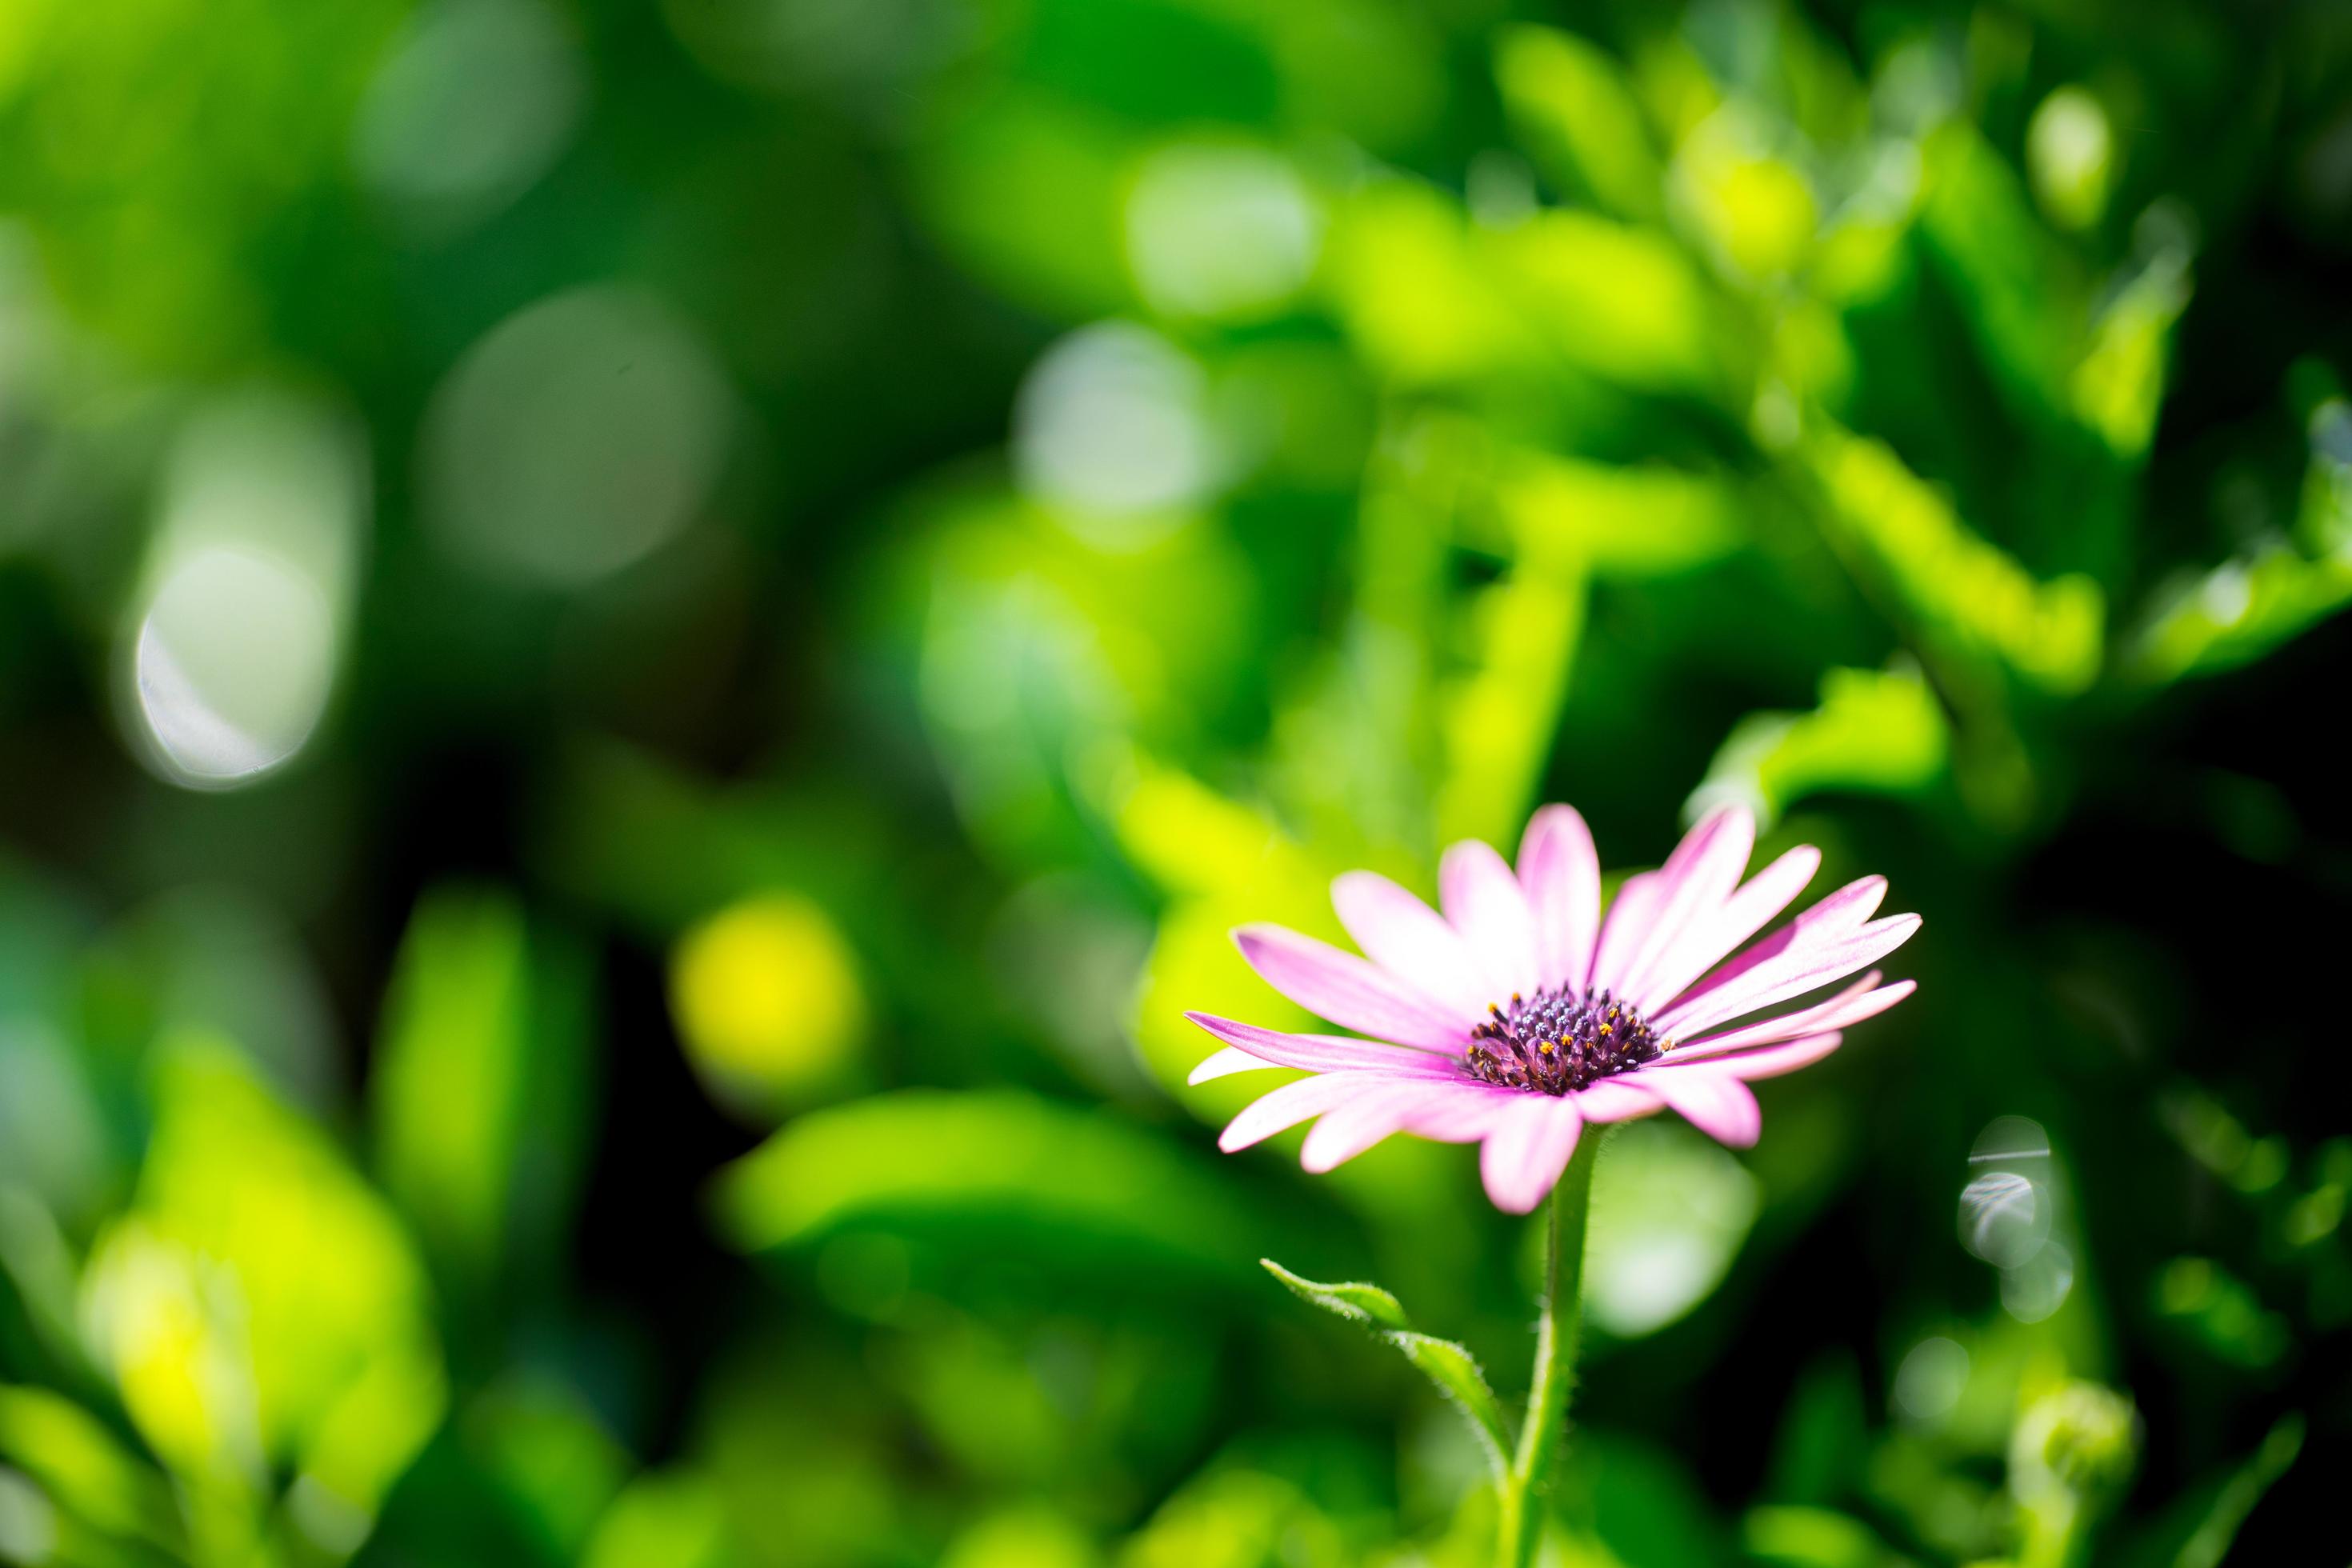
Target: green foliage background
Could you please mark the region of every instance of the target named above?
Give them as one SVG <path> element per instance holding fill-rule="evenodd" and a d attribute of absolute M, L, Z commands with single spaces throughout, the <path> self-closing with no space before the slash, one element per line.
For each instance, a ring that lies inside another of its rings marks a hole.
<path fill-rule="evenodd" d="M 2349 1451 L 2352 1142 L 2327 1078 L 2352 857 L 2339 806 L 2352 564 L 2352 15 L 2326 4 L 1408 5 L 1402 0 L 0 0 L 0 1560 L 70 1563 L 1307 1565 L 1482 1563 L 1491 1525 L 1475 1437 L 1381 1340 L 1314 1316 L 1256 1265 L 1389 1286 L 1423 1330 L 1469 1345 L 1505 1391 L 1524 1386 L 1531 1238 L 1485 1205 L 1467 1153 L 1400 1140 L 1317 1180 L 1274 1150 L 1221 1158 L 1212 1131 L 1268 1079 L 1181 1086 L 1208 1045 L 1181 1010 L 1293 1019 L 1224 941 L 1243 919 L 1333 935 L 1328 878 L 1367 864 L 1426 890 L 1439 848 L 1572 799 L 1618 868 L 1654 864 L 1694 813 L 1727 800 L 1928 919 L 1900 963 L 1923 993 L 1820 1068 L 1771 1086 L 1752 1154 L 1644 1123 L 1605 1152 L 1595 1204 L 1594 1329 L 1550 1549 L 1575 1564 L 2308 1561 Z"/>

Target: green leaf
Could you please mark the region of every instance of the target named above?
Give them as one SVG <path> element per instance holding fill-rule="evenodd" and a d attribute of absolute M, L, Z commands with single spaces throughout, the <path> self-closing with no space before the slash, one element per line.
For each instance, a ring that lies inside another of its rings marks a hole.
<path fill-rule="evenodd" d="M 386 1006 L 372 1092 L 377 1164 L 385 1187 L 419 1233 L 446 1286 L 471 1300 L 488 1295 L 490 1280 L 545 1269 L 563 1233 L 583 1162 L 592 1064 L 587 1058 L 586 980 L 580 954 L 530 923 L 511 896 L 499 890 L 445 887 L 428 891 L 410 919 Z"/>
<path fill-rule="evenodd" d="M 1506 1456 L 1517 1444 L 1513 1434 L 1476 1361 L 1464 1345 L 1409 1331 L 1394 1331 L 1382 1335 L 1462 1410 L 1470 1422 L 1495 1472 L 1500 1478 L 1507 1467 Z"/>
<path fill-rule="evenodd" d="M 1297 1276 L 1269 1258 L 1261 1258 L 1261 1266 L 1303 1300 L 1350 1321 L 1396 1330 L 1409 1330 L 1410 1324 L 1398 1300 L 1385 1289 L 1365 1282 L 1320 1283 Z"/>
<path fill-rule="evenodd" d="M 962 1092 L 920 1089 L 884 1094 L 801 1116 L 721 1173 L 714 1194 L 716 1216 L 724 1237 L 745 1251 L 814 1248 L 844 1232 L 878 1232 L 920 1243 L 919 1253 L 940 1268 L 987 1263 L 1013 1247 L 1032 1266 L 1063 1270 L 1062 1278 L 1118 1290 L 1241 1287 L 1235 1256 L 1310 1240 L 1251 1202 L 1225 1168 L 1129 1121 L 1011 1089 Z"/>
<path fill-rule="evenodd" d="M 1470 1422 L 1498 1479 L 1507 1472 L 1507 1457 L 1517 1441 L 1476 1361 L 1465 1346 L 1412 1331 L 1397 1298 L 1381 1287 L 1364 1282 L 1324 1283 L 1300 1278 L 1267 1258 L 1260 1259 L 1264 1268 L 1301 1300 L 1336 1315 L 1366 1325 L 1402 1353 L 1462 1410 Z"/>
<path fill-rule="evenodd" d="M 1949 759 L 1949 722 L 1916 667 L 1906 663 L 1887 671 L 1833 668 L 1822 677 L 1820 707 L 1807 713 L 1759 712 L 1746 717 L 1725 741 L 1688 807 L 1694 816 L 1724 801 L 1744 803 L 1769 823 L 1801 797 L 1826 790 L 1908 795 L 1922 792 L 1943 775 Z"/>
<path fill-rule="evenodd" d="M 1590 194 L 1601 207 L 1621 217 L 1653 221 L 1662 214 L 1664 178 L 1644 118 L 1619 65 L 1607 53 L 1571 34 L 1526 25 L 1507 29 L 1496 46 L 1496 77 L 1505 104 L 1520 139 L 1554 186 L 1571 195 Z"/>

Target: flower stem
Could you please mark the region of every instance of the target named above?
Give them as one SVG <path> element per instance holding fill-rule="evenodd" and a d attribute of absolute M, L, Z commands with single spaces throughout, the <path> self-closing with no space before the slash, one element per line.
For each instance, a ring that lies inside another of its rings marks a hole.
<path fill-rule="evenodd" d="M 1534 1562 L 1541 1535 L 1541 1495 L 1563 1435 L 1581 1327 L 1581 1283 L 1592 1174 L 1602 1139 L 1601 1130 L 1590 1129 L 1576 1149 L 1548 1205 L 1548 1233 L 1532 1385 L 1516 1453 L 1501 1490 L 1497 1536 L 1497 1568 L 1527 1568 Z"/>

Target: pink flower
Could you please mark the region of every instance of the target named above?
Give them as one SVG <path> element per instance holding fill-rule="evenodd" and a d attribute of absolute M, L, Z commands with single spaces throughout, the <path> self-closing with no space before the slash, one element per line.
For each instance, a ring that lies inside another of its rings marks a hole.
<path fill-rule="evenodd" d="M 1598 858 L 1585 821 L 1568 805 L 1548 805 L 1529 822 L 1516 874 L 1493 847 L 1470 840 L 1448 849 L 1439 870 L 1443 916 L 1387 878 L 1359 870 L 1337 879 L 1332 899 L 1340 921 L 1367 956 L 1360 958 L 1276 925 L 1251 925 L 1234 933 L 1244 959 L 1280 993 L 1325 1018 L 1370 1037 L 1286 1034 L 1194 1012 L 1190 1018 L 1227 1044 L 1191 1074 L 1192 1083 L 1273 1065 L 1308 1069 L 1313 1076 L 1278 1087 L 1241 1111 L 1219 1140 L 1232 1152 L 1315 1117 L 1302 1153 L 1306 1169 L 1328 1171 L 1399 1131 L 1444 1142 L 1480 1142 L 1483 1181 L 1495 1204 L 1512 1213 L 1530 1212 L 1558 1182 L 1583 1128 L 1673 1110 L 1727 1146 L 1751 1146 L 1760 1131 L 1760 1110 L 1747 1082 L 1807 1067 L 1838 1047 L 1842 1028 L 1887 1009 L 1915 989 L 1909 980 L 1882 986 L 1874 970 L 1824 1001 L 1778 1016 L 1738 1021 L 1837 982 L 1883 959 L 1920 927 L 1916 913 L 1873 920 L 1885 879 L 1868 876 L 1822 900 L 1772 935 L 1742 948 L 1809 883 L 1822 858 L 1811 846 L 1793 848 L 1743 882 L 1756 826 L 1744 808 L 1719 809 L 1692 829 L 1659 869 L 1629 877 L 1602 921 Z"/>

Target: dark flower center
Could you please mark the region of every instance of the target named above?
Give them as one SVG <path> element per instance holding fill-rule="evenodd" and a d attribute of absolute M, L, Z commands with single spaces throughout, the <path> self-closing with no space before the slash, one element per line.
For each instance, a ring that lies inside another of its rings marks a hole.
<path fill-rule="evenodd" d="M 1490 1020 L 1475 1026 L 1465 1060 L 1470 1070 L 1481 1079 L 1500 1086 L 1557 1095 L 1582 1089 L 1601 1078 L 1628 1071 L 1657 1058 L 1671 1047 L 1632 1005 L 1603 990 L 1575 993 L 1564 989 L 1538 991 L 1531 998 L 1514 993 L 1507 1005 L 1490 1005 Z"/>

